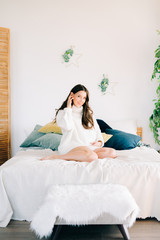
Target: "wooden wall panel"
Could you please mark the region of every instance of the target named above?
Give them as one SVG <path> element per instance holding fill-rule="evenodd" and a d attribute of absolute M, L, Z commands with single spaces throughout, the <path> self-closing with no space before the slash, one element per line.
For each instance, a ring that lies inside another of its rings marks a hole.
<path fill-rule="evenodd" d="M 11 156 L 11 133 L 10 108 L 10 30 L 5 28 L 0 28 L 0 165 L 10 158 Z"/>

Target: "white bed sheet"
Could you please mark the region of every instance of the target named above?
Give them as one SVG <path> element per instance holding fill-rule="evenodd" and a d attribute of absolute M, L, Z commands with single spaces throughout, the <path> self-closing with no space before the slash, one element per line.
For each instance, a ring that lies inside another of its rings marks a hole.
<path fill-rule="evenodd" d="M 0 167 L 0 227 L 5 227 L 11 219 L 31 221 L 34 214 L 41 204 L 47 191 L 49 186 L 53 184 L 83 184 L 102 183 L 100 184 L 112 183 L 125 185 L 129 190 L 140 208 L 139 218 L 155 217 L 160 221 L 160 209 L 159 205 L 160 201 L 160 154 L 155 150 L 151 148 L 141 147 L 134 148 L 136 149 L 121 151 L 117 151 L 118 157 L 114 159 L 107 158 L 103 159 L 99 159 L 90 163 L 59 160 L 52 160 L 40 161 L 40 158 L 55 153 L 49 149 L 31 149 L 19 151 L 16 156 L 12 158 Z"/>

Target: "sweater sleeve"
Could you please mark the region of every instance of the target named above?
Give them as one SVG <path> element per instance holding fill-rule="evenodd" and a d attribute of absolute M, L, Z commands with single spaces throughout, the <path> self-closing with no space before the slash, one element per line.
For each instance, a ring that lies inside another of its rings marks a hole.
<path fill-rule="evenodd" d="M 69 131 L 73 129 L 74 127 L 74 125 L 72 117 L 72 109 L 70 108 L 64 108 L 63 110 L 59 110 L 58 115 L 57 113 L 56 121 L 58 126 L 61 127 L 62 131 L 64 130 L 65 131 Z"/>
<path fill-rule="evenodd" d="M 104 142 L 102 134 L 98 124 L 94 116 L 93 116 L 95 131 L 96 129 L 96 137 L 97 139 L 95 140 L 100 141 L 102 142 L 101 148 L 102 147 L 104 146 Z"/>

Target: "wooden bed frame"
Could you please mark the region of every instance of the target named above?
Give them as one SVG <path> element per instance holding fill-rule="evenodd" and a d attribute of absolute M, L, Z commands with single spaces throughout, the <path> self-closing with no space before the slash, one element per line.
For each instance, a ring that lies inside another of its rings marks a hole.
<path fill-rule="evenodd" d="M 142 127 L 137 127 L 137 135 L 141 137 L 141 141 L 143 138 L 143 131 Z"/>

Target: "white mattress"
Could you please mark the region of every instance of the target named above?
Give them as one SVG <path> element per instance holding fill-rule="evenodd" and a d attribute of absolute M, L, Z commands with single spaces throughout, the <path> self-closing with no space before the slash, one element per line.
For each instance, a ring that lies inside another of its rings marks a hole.
<path fill-rule="evenodd" d="M 129 190 L 140 208 L 139 218 L 155 217 L 160 221 L 160 209 L 159 205 L 160 199 L 160 154 L 153 149 L 144 147 L 138 147 L 133 150 L 117 151 L 118 157 L 114 159 L 107 158 L 103 159 L 99 159 L 90 163 L 85 162 L 81 162 L 58 160 L 52 160 L 40 161 L 40 158 L 55 153 L 49 149 L 31 149 L 19 151 L 16 156 L 12 158 L 0 167 L 0 226 L 5 227 L 11 219 L 31 221 L 34 214 L 42 202 L 49 186 L 53 184 L 83 184 L 102 183 L 100 184 L 115 183 L 125 185 Z"/>

